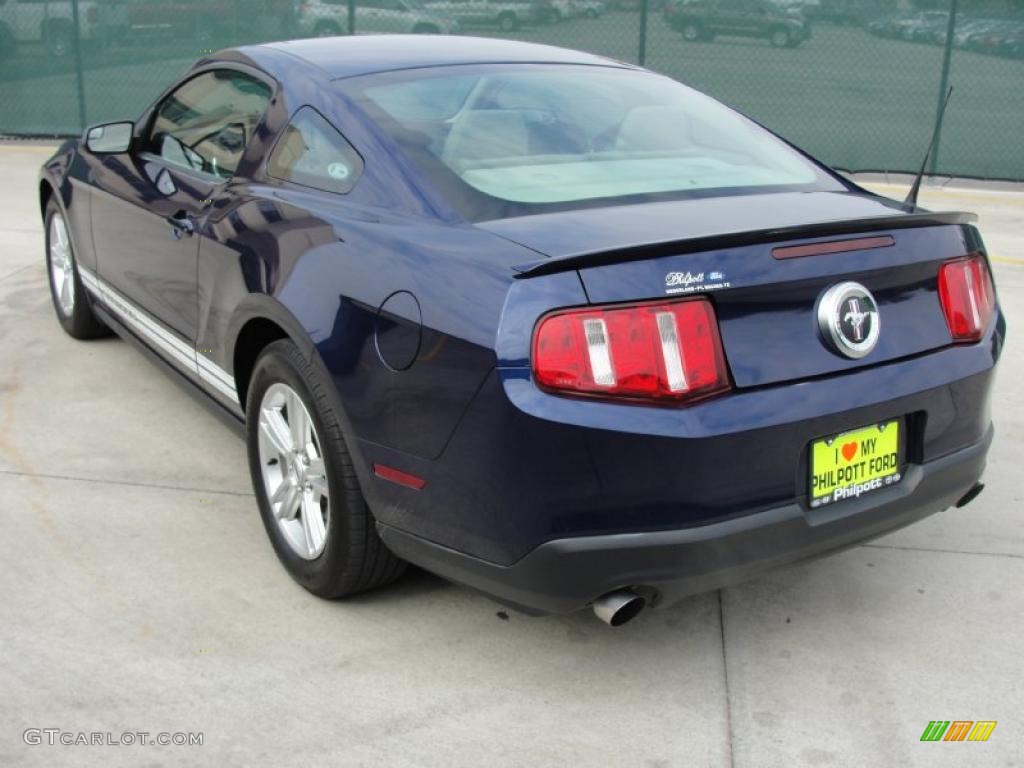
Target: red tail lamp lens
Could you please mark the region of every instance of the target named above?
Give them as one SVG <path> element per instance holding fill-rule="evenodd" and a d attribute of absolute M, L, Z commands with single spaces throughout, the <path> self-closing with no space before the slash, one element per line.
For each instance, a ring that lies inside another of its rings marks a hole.
<path fill-rule="evenodd" d="M 553 313 L 542 320 L 534 334 L 533 371 L 539 385 L 552 391 L 619 398 L 684 401 L 705 397 L 730 388 L 717 322 L 712 304 L 704 298 L 673 302 L 613 307 L 584 308 Z"/>
<path fill-rule="evenodd" d="M 938 283 L 941 306 L 952 337 L 955 342 L 976 342 L 982 337 L 994 313 L 995 305 L 994 286 L 985 259 L 978 253 L 968 257 L 944 263 L 940 268 Z"/>

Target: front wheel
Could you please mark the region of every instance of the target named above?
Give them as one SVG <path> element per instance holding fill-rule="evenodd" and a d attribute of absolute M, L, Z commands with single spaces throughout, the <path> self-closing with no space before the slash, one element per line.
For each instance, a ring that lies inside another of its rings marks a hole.
<path fill-rule="evenodd" d="M 771 33 L 770 42 L 773 47 L 779 48 L 790 47 L 791 45 L 791 36 L 788 30 L 783 28 L 778 28 Z"/>
<path fill-rule="evenodd" d="M 690 42 L 695 42 L 699 41 L 704 37 L 700 26 L 694 23 L 687 23 L 682 30 L 682 36 L 685 41 Z"/>
<path fill-rule="evenodd" d="M 46 47 L 51 56 L 58 58 L 66 56 L 71 52 L 74 42 L 72 31 L 63 25 L 54 26 L 47 30 L 45 37 Z"/>
<path fill-rule="evenodd" d="M 335 410 L 326 394 L 334 384 L 302 355 L 294 343 L 284 339 L 268 345 L 258 358 L 250 382 L 246 408 L 247 444 L 252 481 L 263 521 L 277 555 L 291 576 L 310 592 L 324 598 L 339 598 L 389 583 L 400 576 L 406 565 L 387 549 L 376 533 L 375 520 L 363 497 Z"/>
<path fill-rule="evenodd" d="M 519 25 L 517 17 L 511 13 L 503 13 L 498 18 L 499 29 L 504 32 L 513 32 L 518 29 Z"/>
<path fill-rule="evenodd" d="M 66 333 L 77 339 L 88 339 L 108 335 L 108 330 L 92 311 L 78 272 L 69 228 L 63 212 L 56 201 L 52 200 L 47 204 L 45 220 L 46 233 L 47 270 L 51 296 L 57 319 Z"/>
<path fill-rule="evenodd" d="M 331 37 L 338 36 L 342 34 L 341 28 L 337 25 L 330 22 L 318 24 L 314 31 L 315 37 Z"/>

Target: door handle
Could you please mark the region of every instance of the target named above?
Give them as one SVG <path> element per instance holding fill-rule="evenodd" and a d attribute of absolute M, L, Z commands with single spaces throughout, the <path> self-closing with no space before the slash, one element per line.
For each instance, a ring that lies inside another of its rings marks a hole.
<path fill-rule="evenodd" d="M 190 236 L 194 234 L 196 227 L 195 220 L 191 215 L 184 211 L 179 211 L 174 214 L 167 217 L 166 219 L 172 228 L 172 234 L 176 239 L 180 239 L 184 235 Z"/>

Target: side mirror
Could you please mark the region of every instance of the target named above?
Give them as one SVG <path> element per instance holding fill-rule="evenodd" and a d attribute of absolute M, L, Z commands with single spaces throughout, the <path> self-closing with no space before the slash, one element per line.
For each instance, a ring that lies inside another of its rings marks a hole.
<path fill-rule="evenodd" d="M 129 121 L 104 124 L 91 127 L 86 131 L 85 142 L 86 148 L 91 152 L 98 154 L 113 154 L 126 152 L 130 147 L 133 135 L 134 124 Z"/>

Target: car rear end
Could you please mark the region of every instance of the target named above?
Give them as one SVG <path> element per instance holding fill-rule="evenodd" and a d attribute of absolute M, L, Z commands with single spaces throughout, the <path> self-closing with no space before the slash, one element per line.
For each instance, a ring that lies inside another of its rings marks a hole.
<path fill-rule="evenodd" d="M 413 131 L 392 134 L 421 172 L 433 175 L 478 232 L 522 247 L 522 263 L 512 264 L 493 335 L 496 367 L 470 403 L 440 455 L 430 461 L 396 457 L 421 482 L 415 490 L 389 489 L 381 536 L 397 554 L 529 611 L 570 611 L 626 589 L 656 603 L 733 582 L 761 569 L 839 550 L 969 499 L 976 493 L 992 434 L 989 394 L 1005 331 L 981 238 L 970 214 L 931 213 L 870 194 L 811 161 L 748 120 L 665 78 L 636 71 L 534 65 L 512 73 L 488 68 L 458 82 L 458 111 L 435 116 L 441 129 L 395 99 L 425 81 L 439 94 L 444 73 L 406 75 L 406 82 L 372 81 L 355 98 L 372 114 L 381 109 Z"/>
<path fill-rule="evenodd" d="M 1006 328 L 994 295 L 983 244 L 971 224 L 937 223 L 927 226 L 879 228 L 777 240 L 693 251 L 683 242 L 567 259 L 568 270 L 543 261 L 515 283 L 506 304 L 498 340 L 499 369 L 466 415 L 444 458 L 449 466 L 474 466 L 476 471 L 433 480 L 433 493 L 468 493 L 481 503 L 455 548 L 429 548 L 392 530 L 384 538 L 400 554 L 429 561 L 432 569 L 532 611 L 569 611 L 626 588 L 654 603 L 740 581 L 766 568 L 838 551 L 968 500 L 977 493 L 992 433 L 989 395 Z M 832 286 L 857 282 L 874 296 L 880 329 L 875 347 L 862 357 L 848 357 L 831 346 L 819 320 L 820 301 Z M 486 443 L 467 435 L 501 435 Z"/>

